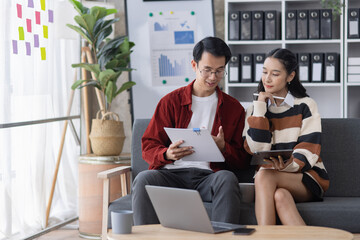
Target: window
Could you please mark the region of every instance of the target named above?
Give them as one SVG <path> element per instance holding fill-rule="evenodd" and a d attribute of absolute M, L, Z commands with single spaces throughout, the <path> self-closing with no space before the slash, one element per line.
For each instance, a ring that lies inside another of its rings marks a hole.
<path fill-rule="evenodd" d="M 75 132 L 80 133 L 80 114 L 79 91 L 76 91 L 69 118 L 67 112 L 75 70 L 70 64 L 79 62 L 80 43 L 78 39 L 63 39 L 61 35 L 68 18 L 64 17 L 64 13 L 60 11 L 59 5 L 68 5 L 68 9 L 72 8 L 68 1 L 54 0 L 1 0 L 0 5 L 0 138 L 0 211 L 0 239 L 15 239 L 27 237 L 45 228 L 46 220 L 46 211 L 59 152 L 65 119 L 70 119 L 72 124 L 67 130 L 55 189 L 50 212 L 49 225 L 77 216 L 77 165 L 80 148 L 75 136 L 70 129 L 73 125 Z"/>

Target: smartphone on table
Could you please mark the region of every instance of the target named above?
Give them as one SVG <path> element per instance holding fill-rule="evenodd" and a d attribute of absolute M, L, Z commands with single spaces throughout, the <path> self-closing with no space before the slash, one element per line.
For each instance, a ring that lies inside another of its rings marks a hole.
<path fill-rule="evenodd" d="M 248 235 L 252 234 L 255 230 L 255 228 L 237 228 L 239 229 L 235 229 L 233 233 L 233 235 Z"/>

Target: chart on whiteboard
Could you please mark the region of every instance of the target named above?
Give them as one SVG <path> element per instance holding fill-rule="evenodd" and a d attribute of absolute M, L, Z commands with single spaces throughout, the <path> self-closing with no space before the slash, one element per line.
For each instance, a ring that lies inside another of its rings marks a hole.
<path fill-rule="evenodd" d="M 152 86 L 182 86 L 187 84 L 196 76 L 191 66 L 192 55 L 192 51 L 196 41 L 196 18 L 193 12 L 183 11 L 178 12 L 172 11 L 167 12 L 161 12 L 156 15 L 149 15 L 150 42 L 152 79 Z"/>

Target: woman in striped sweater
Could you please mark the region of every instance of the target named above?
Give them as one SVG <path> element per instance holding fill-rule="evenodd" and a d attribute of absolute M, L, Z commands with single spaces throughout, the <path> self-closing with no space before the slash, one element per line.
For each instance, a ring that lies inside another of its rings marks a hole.
<path fill-rule="evenodd" d="M 293 153 L 290 159 L 284 159 L 280 157 L 267 159 L 268 164 L 260 166 L 255 177 L 255 190 L 256 194 L 255 207 L 256 218 L 259 225 L 276 225 L 276 213 L 284 225 L 306 225 L 296 207 L 295 202 L 317 201 L 322 200 L 323 193 L 328 189 L 329 179 L 326 170 L 320 157 L 321 143 L 321 119 L 315 101 L 306 94 L 306 90 L 299 81 L 297 57 L 292 52 L 286 49 L 275 49 L 269 53 L 264 63 L 262 78 L 258 87 L 258 97 L 248 109 L 244 131 L 245 149 L 251 154 L 257 151 L 263 151 L 273 149 L 293 149 Z M 281 99 L 275 97 L 283 97 Z"/>

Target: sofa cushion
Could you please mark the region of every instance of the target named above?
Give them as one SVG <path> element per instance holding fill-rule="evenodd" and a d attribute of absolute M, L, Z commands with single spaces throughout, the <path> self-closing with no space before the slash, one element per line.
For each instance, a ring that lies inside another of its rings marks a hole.
<path fill-rule="evenodd" d="M 360 231 L 360 206 L 359 208 L 360 198 L 358 197 L 325 197 L 323 201 L 319 202 L 315 202 L 297 203 L 297 207 L 306 224 L 313 226 L 319 226 L 336 228 L 341 229 L 352 232 L 359 233 Z M 256 225 L 257 223 L 255 216 L 254 203 L 242 203 L 241 208 L 240 220 L 240 224 L 249 225 Z"/>
<path fill-rule="evenodd" d="M 323 202 L 316 202 L 298 203 L 297 207 L 300 213 L 304 220 L 308 225 L 330 227 L 337 228 L 352 232 L 359 233 L 360 231 L 360 197 L 325 197 Z"/>
<path fill-rule="evenodd" d="M 330 186 L 327 192 L 325 192 L 325 196 L 338 197 L 360 197 L 360 184 L 355 184 L 360 182 L 360 174 L 358 174 L 360 167 L 360 162 L 358 159 L 360 155 L 360 149 L 358 145 L 360 142 L 360 119 L 322 119 L 322 136 L 321 141 L 322 147 L 321 152 L 321 156 L 330 178 Z"/>

